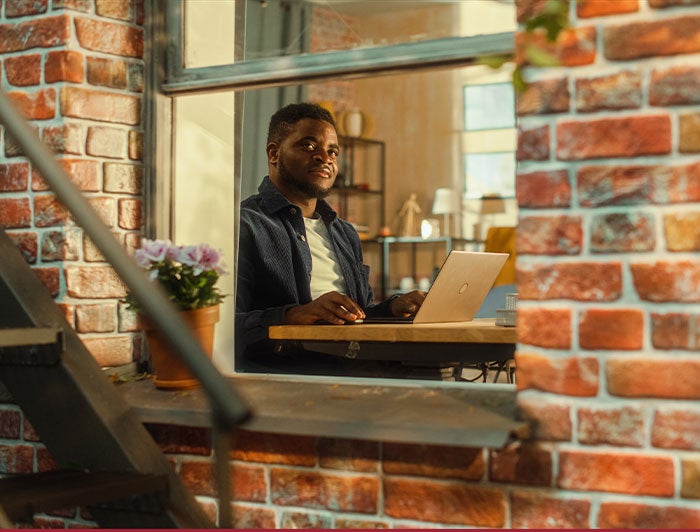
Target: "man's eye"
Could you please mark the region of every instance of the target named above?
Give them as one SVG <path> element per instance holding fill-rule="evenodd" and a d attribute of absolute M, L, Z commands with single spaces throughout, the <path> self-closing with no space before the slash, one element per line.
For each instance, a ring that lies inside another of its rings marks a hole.
<path fill-rule="evenodd" d="M 331 150 L 330 152 L 329 150 L 329 155 L 333 157 L 333 158 L 337 158 L 339 156 L 339 152 L 337 151 Z"/>
<path fill-rule="evenodd" d="M 312 143 L 306 143 L 302 144 L 302 147 L 307 150 L 313 150 L 315 149 L 315 145 Z"/>

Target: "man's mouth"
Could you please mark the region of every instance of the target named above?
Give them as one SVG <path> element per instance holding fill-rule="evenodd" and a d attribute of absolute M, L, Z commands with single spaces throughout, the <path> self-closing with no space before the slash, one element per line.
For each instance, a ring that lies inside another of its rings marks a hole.
<path fill-rule="evenodd" d="M 326 167 L 313 167 L 309 169 L 311 173 L 320 174 L 325 178 L 329 178 L 333 175 L 330 169 Z"/>

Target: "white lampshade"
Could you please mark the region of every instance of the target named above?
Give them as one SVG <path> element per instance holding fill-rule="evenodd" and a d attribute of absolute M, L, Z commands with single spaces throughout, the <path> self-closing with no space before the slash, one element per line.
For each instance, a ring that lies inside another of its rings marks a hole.
<path fill-rule="evenodd" d="M 434 201 L 432 210 L 433 214 L 449 214 L 458 213 L 460 210 L 460 198 L 455 190 L 447 188 L 440 188 L 435 191 Z"/>

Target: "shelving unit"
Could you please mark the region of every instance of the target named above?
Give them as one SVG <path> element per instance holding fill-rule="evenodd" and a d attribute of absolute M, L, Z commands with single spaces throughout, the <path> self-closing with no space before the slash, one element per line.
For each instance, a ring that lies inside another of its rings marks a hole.
<path fill-rule="evenodd" d="M 377 244 L 380 246 L 381 266 L 380 299 L 384 299 L 399 291 L 391 287 L 390 282 L 390 272 L 392 247 L 399 245 L 411 245 L 412 267 L 411 275 L 415 280 L 417 276 L 416 259 L 417 247 L 430 245 L 441 244 L 444 246 L 445 256 L 453 249 L 458 246 L 463 249 L 470 244 L 474 250 L 478 249 L 482 242 L 475 239 L 469 239 L 446 236 L 425 239 L 420 237 L 380 237 L 364 241 L 368 244 Z M 441 264 L 436 264 L 435 267 L 439 268 Z"/>
<path fill-rule="evenodd" d="M 373 139 L 346 137 L 339 137 L 341 152 L 339 160 L 339 171 L 332 194 L 329 200 L 341 217 L 356 225 L 361 236 L 365 238 L 377 236 L 380 228 L 385 225 L 385 207 L 384 203 L 385 185 L 385 159 L 386 147 L 383 141 Z"/>

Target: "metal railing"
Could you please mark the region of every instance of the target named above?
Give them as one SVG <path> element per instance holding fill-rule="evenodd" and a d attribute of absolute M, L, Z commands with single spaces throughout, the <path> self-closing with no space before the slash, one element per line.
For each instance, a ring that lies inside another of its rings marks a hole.
<path fill-rule="evenodd" d="M 227 460 L 226 442 L 230 436 L 230 430 L 250 417 L 251 413 L 248 407 L 232 386 L 215 367 L 179 316 L 177 311 L 158 284 L 149 281 L 146 274 L 126 252 L 99 217 L 79 190 L 56 161 L 54 155 L 41 141 L 36 133 L 19 113 L 5 94 L 0 90 L 0 122 L 4 124 L 6 139 L 8 135 L 20 146 L 26 156 L 40 173 L 56 196 L 91 239 L 159 330 L 165 335 L 171 346 L 198 380 L 210 402 L 217 460 Z M 231 518 L 228 489 L 223 489 L 228 483 L 226 478 L 218 478 L 217 485 L 222 488 L 219 493 L 220 505 L 220 525 L 229 529 Z M 228 467 L 217 467 L 217 471 L 227 471 Z"/>

